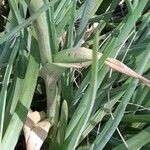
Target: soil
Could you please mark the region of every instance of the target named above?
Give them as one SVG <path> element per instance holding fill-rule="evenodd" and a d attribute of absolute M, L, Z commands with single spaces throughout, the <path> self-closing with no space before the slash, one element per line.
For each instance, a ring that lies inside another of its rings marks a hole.
<path fill-rule="evenodd" d="M 0 0 L 0 32 L 4 31 L 4 29 L 6 22 L 9 8 L 8 7 L 8 1 L 6 0 Z"/>

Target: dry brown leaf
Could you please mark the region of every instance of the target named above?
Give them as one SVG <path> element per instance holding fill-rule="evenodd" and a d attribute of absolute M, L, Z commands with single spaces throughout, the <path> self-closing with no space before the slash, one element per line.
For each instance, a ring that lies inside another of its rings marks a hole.
<path fill-rule="evenodd" d="M 150 87 L 150 80 L 147 79 L 141 75 L 137 73 L 133 70 L 131 69 L 127 66 L 118 60 L 112 58 L 108 58 L 105 62 L 106 66 L 107 65 L 114 70 L 115 70 L 121 73 L 129 76 L 140 80 L 149 87 Z"/>
<path fill-rule="evenodd" d="M 27 150 L 40 150 L 41 147 L 48 134 L 48 132 L 50 128 L 51 125 L 49 121 L 47 120 L 49 119 L 44 119 L 45 117 L 45 113 L 43 112 L 39 112 L 35 111 L 35 112 L 30 111 L 27 116 L 27 118 L 25 124 L 23 128 L 26 144 Z"/>

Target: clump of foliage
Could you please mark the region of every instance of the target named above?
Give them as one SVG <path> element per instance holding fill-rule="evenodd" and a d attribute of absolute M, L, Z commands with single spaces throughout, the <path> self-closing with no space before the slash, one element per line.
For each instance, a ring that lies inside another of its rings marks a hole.
<path fill-rule="evenodd" d="M 6 25 L 4 31 L 0 33 L 0 87 L 1 91 L 0 96 L 0 150 L 14 149 L 16 145 L 30 109 L 38 111 L 44 110 L 46 114 L 45 118 L 49 125 L 48 135 L 45 141 L 47 149 L 62 149 L 66 150 L 81 149 L 91 149 L 95 150 L 108 149 L 122 150 L 123 149 L 149 149 L 150 135 L 150 128 L 149 124 L 150 120 L 150 104 L 149 100 L 150 94 L 150 81 L 146 78 L 150 78 L 150 2 L 147 0 L 110 0 L 106 1 L 102 0 L 84 0 L 80 1 L 72 0 L 27 0 L 15 1 L 8 0 L 10 9 Z M 132 69 L 127 68 L 128 65 Z"/>

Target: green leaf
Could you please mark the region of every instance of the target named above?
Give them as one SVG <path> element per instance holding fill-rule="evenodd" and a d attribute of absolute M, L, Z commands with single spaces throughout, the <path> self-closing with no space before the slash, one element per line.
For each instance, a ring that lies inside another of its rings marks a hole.
<path fill-rule="evenodd" d="M 26 27 L 39 17 L 40 14 L 49 9 L 50 6 L 54 5 L 57 1 L 58 0 L 54 0 L 50 2 L 49 3 L 49 4 L 42 6 L 36 13 L 26 20 L 20 24 L 20 25 L 16 27 L 12 30 L 10 31 L 12 32 L 7 33 L 2 37 L 0 37 L 0 44 L 1 44 L 8 40 L 14 36 L 18 36 L 18 32 L 19 32 L 24 28 Z"/>
<path fill-rule="evenodd" d="M 7 95 L 7 91 L 8 87 L 11 74 L 13 66 L 13 64 L 15 60 L 19 47 L 19 40 L 17 39 L 15 47 L 14 47 L 9 60 L 6 70 L 3 81 L 3 84 L 0 95 L 0 142 L 1 144 L 3 133 L 3 128 L 5 115 L 6 99 Z"/>
<path fill-rule="evenodd" d="M 2 141 L 2 149 L 11 149 L 13 150 L 16 144 L 20 134 L 21 128 L 22 130 L 23 122 L 24 122 L 28 111 L 31 103 L 34 92 L 36 86 L 37 78 L 39 74 L 39 62 L 40 64 L 39 57 L 37 43 L 36 39 L 34 37 L 32 40 L 31 52 L 31 56 L 30 54 L 28 65 L 24 82 L 22 90 L 20 94 L 19 101 L 16 109 L 11 119 L 7 129 L 5 133 L 4 134 Z"/>
<path fill-rule="evenodd" d="M 126 150 L 126 149 L 130 150 L 137 149 L 141 149 L 142 147 L 150 142 L 150 126 L 149 126 L 142 131 L 136 135 L 126 141 L 126 142 L 128 146 L 128 148 L 123 144 L 120 145 L 113 149 L 114 150 Z"/>
<path fill-rule="evenodd" d="M 131 80 L 129 85 L 124 96 L 123 97 L 120 104 L 119 105 L 116 109 L 113 115 L 114 117 L 114 119 L 109 119 L 109 120 L 106 124 L 104 128 L 96 139 L 93 146 L 94 150 L 98 150 L 103 148 L 106 144 L 116 129 L 120 122 L 123 116 L 127 105 L 133 94 L 133 93 L 135 90 L 138 83 L 138 80 Z M 139 65 L 137 69 L 139 73 L 142 73 L 146 65 L 150 58 L 150 52 L 149 47 L 150 49 L 150 44 L 149 44 L 146 49 L 147 53 L 144 58 L 144 61 L 140 64 L 142 65 Z"/>
<path fill-rule="evenodd" d="M 60 117 L 59 124 L 58 133 L 58 137 L 57 138 L 59 139 L 60 145 L 63 145 L 65 140 L 65 136 L 66 130 L 68 119 L 68 108 L 67 101 L 64 100 L 62 104 Z"/>
<path fill-rule="evenodd" d="M 83 110 L 85 110 L 78 123 L 74 129 L 68 137 L 68 129 L 70 133 L 70 131 L 68 127 L 67 127 L 66 138 L 65 144 L 63 145 L 63 149 L 69 149 L 67 150 L 74 149 L 75 149 L 77 145 L 83 131 L 84 130 L 87 123 L 90 117 L 94 104 L 96 96 L 96 91 L 97 91 L 96 87 L 97 83 L 97 71 L 98 67 L 97 56 L 98 42 L 98 38 L 99 32 L 97 32 L 94 39 L 95 41 L 93 47 L 93 58 L 92 62 L 91 77 L 91 83 L 88 89 L 88 91 L 89 91 L 87 95 L 88 95 L 86 101 L 84 105 L 85 109 Z M 71 127 L 71 125 L 74 121 L 74 116 L 73 116 L 70 122 L 70 126 L 69 127 Z M 82 103 L 77 107 L 81 107 Z M 75 110 L 78 111 L 78 109 Z M 74 115 L 76 113 L 75 111 Z"/>

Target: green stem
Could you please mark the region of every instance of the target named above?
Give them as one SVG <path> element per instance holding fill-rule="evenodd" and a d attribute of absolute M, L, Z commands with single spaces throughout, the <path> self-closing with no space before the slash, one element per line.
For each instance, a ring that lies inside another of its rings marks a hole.
<path fill-rule="evenodd" d="M 40 53 L 42 64 L 45 64 L 49 62 L 52 62 L 51 50 L 50 45 L 50 41 L 48 25 L 47 20 L 46 12 L 44 12 L 36 19 L 38 20 L 35 20 L 33 24 L 35 28 L 37 36 L 39 48 L 40 49 Z M 29 4 L 28 2 L 29 9 L 31 14 L 33 14 L 44 4 L 43 0 L 31 0 Z"/>
<path fill-rule="evenodd" d="M 56 87 L 57 87 L 56 84 L 58 82 L 54 81 L 50 81 L 49 76 L 47 76 L 46 80 L 45 78 L 45 82 L 47 97 L 47 112 L 48 116 L 50 119 L 51 124 L 54 124 L 54 119 L 56 111 L 56 108 L 55 110 L 56 106 L 56 101 L 58 100 L 55 99 Z"/>
<path fill-rule="evenodd" d="M 57 100 L 55 96 L 56 94 L 57 82 L 61 75 L 65 70 L 66 68 L 58 66 L 54 64 L 53 64 L 48 63 L 44 65 L 40 71 L 41 77 L 44 79 L 46 88 L 47 98 L 47 114 L 49 118 L 52 125 L 54 124 L 54 120 L 56 112 L 56 104 Z"/>

